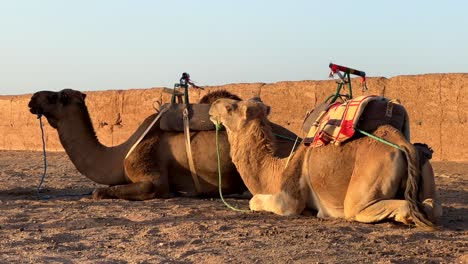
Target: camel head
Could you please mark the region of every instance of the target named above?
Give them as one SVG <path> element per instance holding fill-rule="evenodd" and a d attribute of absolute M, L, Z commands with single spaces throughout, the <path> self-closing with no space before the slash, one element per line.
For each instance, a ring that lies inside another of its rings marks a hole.
<path fill-rule="evenodd" d="M 78 105 L 83 106 L 86 95 L 78 91 L 70 89 L 65 89 L 59 92 L 47 91 L 43 91 L 37 92 L 33 94 L 30 101 L 28 105 L 32 114 L 40 115 L 44 115 L 47 119 L 49 123 L 52 127 L 57 128 L 57 122 L 68 114 L 69 114 L 67 110 L 71 107 Z"/>
<path fill-rule="evenodd" d="M 216 124 L 219 123 L 223 124 L 228 130 L 235 131 L 240 131 L 247 125 L 251 122 L 255 120 L 261 120 L 266 119 L 270 111 L 270 107 L 262 103 L 259 97 L 245 101 L 240 101 L 229 99 L 220 99 L 214 102 L 211 107 L 209 111 L 211 121 Z"/>

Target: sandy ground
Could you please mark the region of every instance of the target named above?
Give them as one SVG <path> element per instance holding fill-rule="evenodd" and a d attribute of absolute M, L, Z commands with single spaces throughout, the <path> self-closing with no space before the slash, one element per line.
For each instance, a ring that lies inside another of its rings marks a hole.
<path fill-rule="evenodd" d="M 88 196 L 56 196 L 88 193 L 98 186 L 78 173 L 64 153 L 48 153 L 48 170 L 43 192 L 39 198 L 35 190 L 43 171 L 42 152 L 26 152 L 0 151 L 0 263 L 258 263 L 468 263 L 468 163 L 435 162 L 436 178 L 442 197 L 444 212 L 438 231 L 428 232 L 389 222 L 372 225 L 338 220 L 320 220 L 313 216 L 282 217 L 267 213 L 240 213 L 227 209 L 219 199 L 198 199 L 178 198 L 137 202 L 117 200 L 94 201 Z M 229 198 L 229 203 L 242 208 L 248 208 L 248 200 Z"/>

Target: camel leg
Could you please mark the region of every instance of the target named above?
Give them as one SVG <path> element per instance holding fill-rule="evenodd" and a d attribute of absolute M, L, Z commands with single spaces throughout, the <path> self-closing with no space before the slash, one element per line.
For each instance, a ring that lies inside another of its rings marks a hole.
<path fill-rule="evenodd" d="M 375 223 L 386 219 L 390 219 L 407 224 L 411 223 L 410 209 L 408 201 L 401 199 L 395 199 L 402 182 L 407 174 L 407 170 L 404 155 L 400 152 L 394 151 L 395 155 L 382 156 L 375 163 L 365 164 L 367 156 L 359 156 L 363 159 L 357 161 L 362 163 L 354 169 L 344 202 L 344 210 L 345 218 L 347 219 L 365 223 Z M 401 166 L 400 164 L 405 164 L 405 166 Z"/>
<path fill-rule="evenodd" d="M 276 194 L 257 194 L 253 196 L 249 203 L 250 209 L 254 211 L 265 211 L 272 212 L 276 214 L 285 216 L 290 215 L 296 215 L 301 213 L 304 209 L 305 205 L 296 199 L 284 192 L 281 192 Z"/>
<path fill-rule="evenodd" d="M 347 216 L 347 218 L 360 222 L 367 223 L 373 223 L 381 221 L 385 219 L 393 219 L 396 221 L 401 222 L 405 224 L 409 224 L 412 222 L 410 216 L 410 211 L 409 206 L 407 201 L 403 200 L 381 200 L 363 209 L 353 216 Z"/>
<path fill-rule="evenodd" d="M 419 200 L 422 204 L 425 212 L 428 217 L 433 221 L 442 216 L 442 207 L 439 198 L 435 183 L 434 174 L 431 164 L 427 160 L 421 168 L 422 176 L 422 186 L 419 198 Z"/>
<path fill-rule="evenodd" d="M 105 188 L 97 188 L 93 193 L 93 198 L 97 200 L 100 199 L 123 199 L 127 200 L 140 201 L 152 199 L 157 198 L 167 198 L 171 197 L 169 190 L 169 184 L 167 180 L 167 175 L 162 173 L 156 173 L 159 175 L 153 175 L 151 176 L 147 175 L 138 177 L 140 181 L 123 185 L 118 185 Z M 152 181 L 149 179 L 158 179 L 158 181 Z"/>
<path fill-rule="evenodd" d="M 112 186 L 107 188 L 98 188 L 93 193 L 93 199 L 114 199 L 137 200 L 145 200 L 157 198 L 167 198 L 171 197 L 169 190 L 168 176 L 167 171 L 164 166 L 158 166 L 154 163 L 155 161 L 150 159 L 144 160 L 144 154 L 150 155 L 143 151 L 143 153 L 136 152 L 130 156 L 125 162 L 125 171 L 130 182 L 129 184 Z M 141 166 L 142 163 L 146 166 Z"/>
<path fill-rule="evenodd" d="M 124 185 L 118 185 L 105 188 L 97 188 L 93 193 L 93 198 L 97 200 L 102 199 L 114 199 L 137 200 L 145 200 L 157 198 L 166 198 L 170 197 L 169 193 L 167 188 L 158 188 L 158 186 L 153 183 L 149 181 L 144 181 L 142 182 L 132 183 Z"/>

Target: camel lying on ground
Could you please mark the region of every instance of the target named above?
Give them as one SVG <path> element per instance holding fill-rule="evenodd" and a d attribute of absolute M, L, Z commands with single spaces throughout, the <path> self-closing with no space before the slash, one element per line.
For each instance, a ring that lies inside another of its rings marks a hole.
<path fill-rule="evenodd" d="M 145 200 L 155 198 L 166 198 L 174 195 L 191 196 L 215 196 L 218 192 L 218 183 L 217 160 L 215 144 L 215 131 L 207 131 L 191 132 L 191 142 L 194 162 L 196 166 L 202 193 L 197 193 L 190 171 L 184 141 L 184 134 L 180 132 L 172 132 L 162 131 L 157 122 L 126 159 L 126 155 L 132 146 L 143 132 L 155 118 L 156 114 L 148 116 L 140 126 L 126 142 L 114 147 L 107 147 L 98 142 L 85 102 L 86 94 L 70 89 L 66 89 L 59 92 L 41 91 L 34 94 L 29 102 L 30 112 L 34 114 L 41 114 L 46 117 L 50 125 L 58 131 L 60 141 L 71 160 L 80 173 L 97 183 L 111 186 L 97 189 L 93 192 L 94 199 L 115 198 L 131 200 Z M 222 191 L 226 194 L 237 194 L 246 191 L 245 186 L 229 156 L 229 143 L 224 132 L 220 134 L 220 148 L 222 169 L 224 173 L 222 180 Z M 200 102 L 205 103 L 210 103 L 221 97 L 240 98 L 225 91 L 216 91 L 205 96 Z M 278 156 L 286 156 L 292 148 L 293 142 L 283 140 Z M 295 134 L 275 124 L 276 131 L 280 134 L 293 138 Z"/>
<path fill-rule="evenodd" d="M 437 200 L 433 171 L 430 163 L 425 159 L 420 166 L 418 150 L 407 141 L 400 131 L 389 125 L 380 126 L 373 134 L 399 146 L 402 151 L 367 137 L 362 137 L 343 144 L 339 147 L 331 144 L 322 147 L 314 148 L 301 145 L 285 168 L 286 160 L 272 156 L 276 146 L 267 117 L 269 108 L 261 102 L 251 101 L 236 101 L 228 99 L 219 99 L 210 108 L 210 118 L 215 123 L 221 123 L 226 129 L 231 148 L 231 157 L 247 187 L 254 196 L 250 201 L 250 208 L 255 211 L 267 211 L 282 215 L 301 214 L 306 207 L 317 211 L 317 216 L 321 218 L 333 217 L 369 223 L 390 219 L 407 224 L 415 224 L 422 227 L 432 226 L 435 219 L 441 215 L 441 207 Z"/>

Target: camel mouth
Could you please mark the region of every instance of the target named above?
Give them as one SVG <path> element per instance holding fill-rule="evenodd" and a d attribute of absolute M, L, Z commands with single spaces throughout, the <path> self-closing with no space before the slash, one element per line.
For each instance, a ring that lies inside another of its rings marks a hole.
<path fill-rule="evenodd" d="M 43 114 L 41 109 L 39 108 L 41 107 L 34 106 L 31 101 L 28 105 L 29 109 L 29 111 L 33 114 L 37 115 L 41 115 Z"/>
<path fill-rule="evenodd" d="M 210 115 L 209 118 L 212 123 L 216 125 L 219 123 L 220 123 L 214 116 Z"/>
<path fill-rule="evenodd" d="M 29 110 L 32 114 L 37 115 L 38 118 L 40 118 L 43 114 L 41 111 L 36 108 L 29 107 L 31 108 Z"/>
<path fill-rule="evenodd" d="M 216 125 L 218 123 L 218 119 L 217 121 L 216 117 L 211 108 L 210 109 L 208 112 L 209 117 L 210 121 Z"/>
<path fill-rule="evenodd" d="M 212 112 L 210 109 L 209 114 L 209 118 L 210 120 L 215 126 L 222 125 L 222 123 L 220 119 L 220 116 L 215 113 L 217 112 Z"/>

